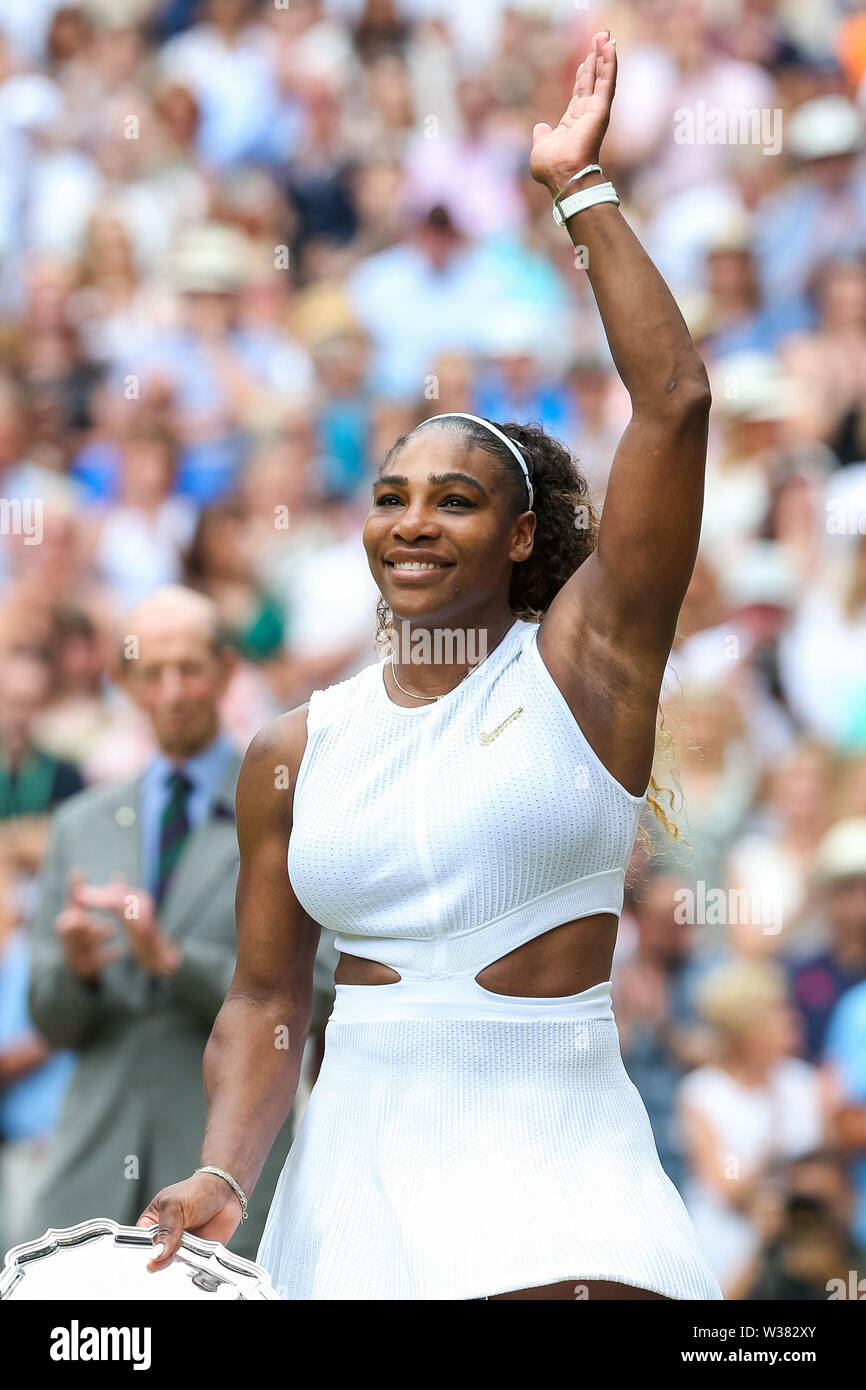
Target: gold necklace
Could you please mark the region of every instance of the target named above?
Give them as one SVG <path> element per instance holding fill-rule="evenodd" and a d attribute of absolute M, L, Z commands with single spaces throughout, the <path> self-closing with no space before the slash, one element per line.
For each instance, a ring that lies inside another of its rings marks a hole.
<path fill-rule="evenodd" d="M 491 653 L 486 653 L 482 659 L 469 669 L 457 684 L 450 690 L 439 695 L 427 697 L 407 690 L 401 685 L 397 676 L 393 653 L 390 664 L 394 681 L 398 689 L 411 698 L 430 701 L 437 701 L 452 693 L 471 673 L 480 667 Z M 515 624 L 513 622 L 500 639 L 500 643 Z"/>
<path fill-rule="evenodd" d="M 450 694 L 451 690 L 442 694 L 429 697 L 414 693 L 407 690 L 402 686 L 397 678 L 393 655 L 391 661 L 392 676 L 397 687 L 401 692 L 415 699 L 431 701 L 438 701 L 446 694 Z M 460 683 L 478 666 L 470 668 L 452 690 L 455 690 Z M 481 665 L 480 661 L 477 665 Z"/>

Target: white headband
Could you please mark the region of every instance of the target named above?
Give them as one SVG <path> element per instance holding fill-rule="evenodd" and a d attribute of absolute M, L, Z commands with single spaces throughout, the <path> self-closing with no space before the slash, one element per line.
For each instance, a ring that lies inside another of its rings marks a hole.
<path fill-rule="evenodd" d="M 528 493 L 528 509 L 533 509 L 534 492 L 527 465 L 521 452 L 513 441 L 488 420 L 474 415 L 462 412 L 449 412 L 431 417 L 421 423 L 426 424 L 433 420 L 440 420 L 448 418 L 461 418 L 472 421 L 484 427 L 502 442 L 511 452 L 518 462 L 524 475 Z"/>

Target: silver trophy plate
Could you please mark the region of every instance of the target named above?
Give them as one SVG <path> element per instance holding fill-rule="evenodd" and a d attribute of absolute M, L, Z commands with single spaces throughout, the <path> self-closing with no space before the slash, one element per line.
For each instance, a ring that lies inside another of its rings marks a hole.
<path fill-rule="evenodd" d="M 0 1278 L 0 1300 L 61 1301 L 93 1300 L 97 1301 L 202 1300 L 243 1301 L 280 1300 L 266 1272 L 253 1262 L 230 1252 L 223 1244 L 184 1233 L 180 1247 L 168 1267 L 149 1273 L 147 1263 L 153 1256 L 153 1229 L 124 1226 L 110 1219 L 93 1219 L 65 1229 L 49 1229 L 41 1238 L 9 1249 Z"/>

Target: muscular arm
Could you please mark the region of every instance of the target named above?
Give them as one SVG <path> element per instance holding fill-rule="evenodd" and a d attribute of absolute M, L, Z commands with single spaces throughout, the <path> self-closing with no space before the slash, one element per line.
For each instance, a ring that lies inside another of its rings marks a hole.
<path fill-rule="evenodd" d="M 313 1010 L 313 968 L 320 928 L 301 909 L 288 880 L 287 855 L 292 822 L 292 794 L 306 743 L 306 705 L 271 722 L 253 739 L 242 764 L 236 796 L 236 822 L 241 856 L 236 901 L 238 948 L 234 975 L 205 1049 L 203 1068 L 208 1114 L 200 1164 L 226 1169 L 248 1195 L 253 1190 L 278 1131 L 286 1119 L 294 1099 Z M 138 1226 L 158 1225 L 161 1247 L 147 1266 L 153 1271 L 163 1268 L 177 1251 L 184 1229 L 224 1243 L 231 1237 L 241 1217 L 240 1205 L 228 1184 L 219 1176 L 197 1173 L 159 1192 L 139 1218 Z"/>
<path fill-rule="evenodd" d="M 588 209 L 568 221 L 572 241 L 588 246 L 588 274 L 617 369 L 631 397 L 632 416 L 614 456 L 601 517 L 597 549 L 560 592 L 557 603 L 586 622 L 603 638 L 661 677 L 674 635 L 677 617 L 694 568 L 701 523 L 710 393 L 705 370 L 670 291 L 615 204 L 604 204 Z M 589 186 L 602 180 L 594 174 L 583 182 Z"/>
<path fill-rule="evenodd" d="M 643 793 L 651 770 L 657 699 L 679 612 L 692 573 L 700 531 L 710 395 L 706 372 L 671 293 L 615 204 L 605 203 L 580 211 L 566 224 L 573 243 L 585 247 L 584 260 L 614 360 L 632 401 L 632 417 L 614 456 L 600 527 L 597 550 L 562 587 L 545 615 L 539 634 L 539 650 L 593 746 L 613 774 L 636 795 Z M 572 102 L 555 131 L 543 124 L 535 128 L 532 161 L 533 175 L 555 194 L 576 170 L 598 160 L 616 80 L 616 53 L 606 34 L 599 34 L 577 77 Z M 575 192 L 606 180 L 591 173 L 567 190 Z"/>
<path fill-rule="evenodd" d="M 305 707 L 275 720 L 257 735 L 247 752 L 239 777 L 236 802 L 240 863 L 236 900 L 238 947 L 236 970 L 205 1050 L 203 1071 L 209 1113 L 200 1162 L 228 1169 L 248 1194 L 255 1184 L 273 1142 L 292 1105 L 298 1083 L 304 1046 L 312 1018 L 312 974 L 319 929 L 298 905 L 287 874 L 287 852 L 292 819 L 292 793 L 278 776 L 280 766 L 287 767 L 292 788 L 306 741 L 306 711 Z"/>

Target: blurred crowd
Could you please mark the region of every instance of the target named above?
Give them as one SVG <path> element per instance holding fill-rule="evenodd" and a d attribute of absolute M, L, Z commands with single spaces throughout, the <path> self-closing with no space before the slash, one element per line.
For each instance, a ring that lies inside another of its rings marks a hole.
<path fill-rule="evenodd" d="M 647 1106 L 664 1166 L 682 1193 L 728 1298 L 866 1297 L 866 1278 L 866 13 L 849 0 L 271 0 L 4 0 L 0 23 L 0 1244 L 41 1234 L 21 1227 L 17 1192 L 50 1147 L 76 1060 L 74 1048 L 52 1049 L 28 1015 L 29 934 L 54 807 L 81 791 L 141 775 L 158 752 L 152 723 L 116 675 L 115 634 L 126 613 L 166 585 L 185 585 L 213 603 L 237 657 L 219 705 L 222 725 L 239 752 L 266 720 L 374 660 L 376 592 L 359 539 L 373 472 L 393 440 L 426 416 L 452 410 L 541 423 L 571 447 L 598 504 L 630 405 L 611 360 L 583 263 L 527 169 L 532 123 L 559 118 L 591 33 L 609 24 L 620 52 L 620 83 L 602 157 L 628 218 L 671 286 L 711 374 L 713 397 L 704 532 L 663 690 L 657 783 L 671 789 L 676 838 L 651 817 L 633 858 L 612 979 L 624 1061 Z"/>

